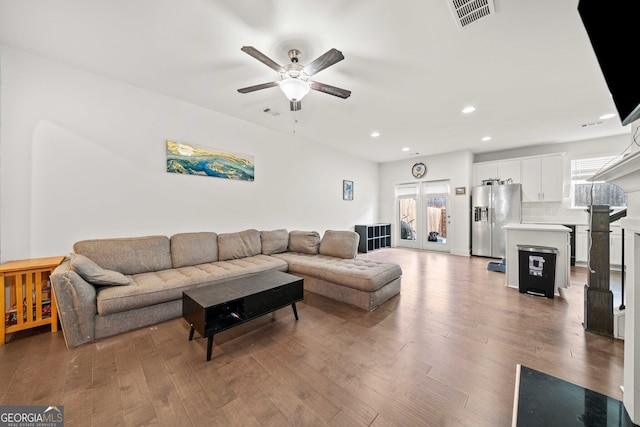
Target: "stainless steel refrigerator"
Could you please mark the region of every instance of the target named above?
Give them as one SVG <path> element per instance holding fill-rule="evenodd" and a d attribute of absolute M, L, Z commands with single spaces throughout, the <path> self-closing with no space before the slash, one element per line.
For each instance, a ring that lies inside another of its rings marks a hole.
<path fill-rule="evenodd" d="M 506 253 L 505 246 L 506 231 L 501 228 L 509 223 L 521 223 L 521 205 L 522 200 L 521 184 L 495 184 L 472 187 L 472 255 L 483 256 L 495 258 L 504 258 Z"/>

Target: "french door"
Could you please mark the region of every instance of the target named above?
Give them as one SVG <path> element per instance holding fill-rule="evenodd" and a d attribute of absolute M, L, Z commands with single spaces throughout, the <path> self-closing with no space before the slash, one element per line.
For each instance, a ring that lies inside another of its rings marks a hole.
<path fill-rule="evenodd" d="M 446 252 L 450 252 L 451 228 L 451 212 L 449 208 L 450 194 L 450 186 L 448 181 L 428 181 L 417 183 L 396 185 L 397 222 L 396 227 L 397 233 L 396 237 L 397 246 Z"/>

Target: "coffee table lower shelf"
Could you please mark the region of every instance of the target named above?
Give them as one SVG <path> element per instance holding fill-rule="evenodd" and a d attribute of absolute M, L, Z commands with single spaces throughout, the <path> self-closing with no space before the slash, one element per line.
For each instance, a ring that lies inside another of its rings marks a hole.
<path fill-rule="evenodd" d="M 298 320 L 298 315 L 295 303 L 304 299 L 303 278 L 279 271 L 273 271 L 233 280 L 220 285 L 213 285 L 194 289 L 183 292 L 183 317 L 190 325 L 189 340 L 192 341 L 195 330 L 203 337 L 208 339 L 207 346 L 207 362 L 211 359 L 214 335 L 218 333 L 279 309 L 291 305 L 296 320 Z"/>

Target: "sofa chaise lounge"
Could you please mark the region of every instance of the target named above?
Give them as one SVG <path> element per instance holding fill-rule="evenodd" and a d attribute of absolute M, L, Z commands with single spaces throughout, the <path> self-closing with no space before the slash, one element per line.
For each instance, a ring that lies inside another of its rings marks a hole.
<path fill-rule="evenodd" d="M 71 348 L 131 330 L 181 317 L 183 291 L 200 286 L 214 286 L 236 278 L 274 270 L 288 272 L 304 278 L 305 289 L 370 311 L 400 292 L 402 270 L 399 265 L 356 258 L 359 236 L 356 232 L 327 230 L 322 237 L 315 231 L 288 231 L 284 229 L 269 231 L 248 230 L 232 233 L 198 232 L 176 234 L 172 236 L 150 236 L 85 240 L 76 242 L 70 255 L 50 276 L 67 347 Z"/>

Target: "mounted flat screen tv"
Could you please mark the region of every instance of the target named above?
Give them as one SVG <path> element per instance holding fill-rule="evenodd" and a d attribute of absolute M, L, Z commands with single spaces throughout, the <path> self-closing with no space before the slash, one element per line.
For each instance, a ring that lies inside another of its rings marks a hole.
<path fill-rule="evenodd" d="M 640 74 L 635 64 L 636 60 L 635 56 L 638 37 L 638 24 L 640 17 L 640 0 L 579 0 L 578 11 L 589 38 L 620 118 L 622 125 L 626 125 L 640 118 Z"/>

